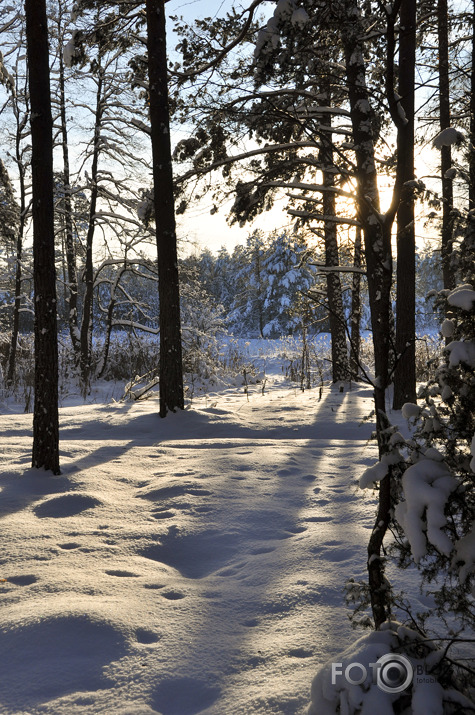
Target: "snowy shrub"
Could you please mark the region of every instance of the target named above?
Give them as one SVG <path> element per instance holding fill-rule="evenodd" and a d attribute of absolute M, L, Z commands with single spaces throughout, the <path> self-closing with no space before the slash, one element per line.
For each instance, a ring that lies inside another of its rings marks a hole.
<path fill-rule="evenodd" d="M 419 565 L 424 581 L 429 582 L 437 578 L 439 588 L 434 595 L 440 616 L 450 612 L 463 625 L 469 624 L 475 630 L 475 615 L 473 609 L 475 550 L 475 479 L 473 453 L 475 425 L 475 293 L 471 286 L 463 285 L 450 292 L 444 291 L 443 297 L 451 311 L 451 319 L 445 319 L 442 325 L 442 332 L 450 341 L 442 350 L 441 358 L 434 377 L 420 391 L 419 396 L 423 402 L 417 406 L 405 406 L 402 414 L 415 420 L 416 431 L 409 447 L 411 464 L 404 476 L 401 485 L 401 500 L 395 511 L 396 522 L 404 538 L 400 548 L 411 550 L 412 556 Z"/>
<path fill-rule="evenodd" d="M 465 641 L 475 642 L 475 612 L 473 607 L 475 590 L 475 292 L 470 285 L 465 284 L 452 291 L 441 291 L 437 301 L 446 305 L 441 331 L 448 344 L 439 342 L 438 355 L 432 354 L 430 362 L 431 376 L 419 391 L 418 404 L 406 403 L 402 409 L 402 415 L 412 427 L 412 437 L 406 441 L 394 426 L 387 429 L 387 450 L 376 465 L 367 469 L 360 479 L 360 486 L 367 489 L 391 473 L 391 528 L 395 538 L 386 551 L 387 555 L 395 556 L 399 567 L 413 569 L 412 573 L 419 573 L 422 593 L 432 606 L 421 613 L 416 612 L 417 605 L 391 590 L 388 599 L 392 613 L 399 618 L 404 613 L 414 628 L 429 642 L 440 643 L 441 656 L 425 655 L 425 664 L 434 663 L 438 668 L 429 670 L 435 679 L 422 689 L 414 686 L 401 695 L 401 700 L 390 698 L 380 703 L 382 695 L 369 685 L 365 691 L 345 688 L 343 694 L 331 689 L 333 708 L 310 711 L 320 713 L 367 713 L 372 708 L 379 713 L 436 713 L 441 715 L 475 711 L 475 707 L 464 699 L 474 685 L 473 657 L 468 659 L 460 649 Z M 354 615 L 364 626 L 364 614 L 369 602 L 368 588 L 353 582 L 347 585 L 347 600 L 354 608 Z M 402 652 L 412 659 L 414 654 L 398 637 L 398 641 L 386 642 L 390 652 Z M 366 643 L 378 642 L 378 631 Z M 453 654 L 453 647 L 459 648 L 457 655 Z M 323 689 L 319 697 L 328 697 Z"/>
<path fill-rule="evenodd" d="M 423 591 L 433 598 L 434 606 L 430 615 L 435 638 L 445 638 L 449 633 L 456 644 L 461 633 L 475 638 L 475 613 L 474 609 L 475 581 L 475 305 L 475 292 L 470 285 L 463 285 L 452 291 L 443 291 L 439 297 L 450 311 L 450 317 L 443 320 L 441 332 L 449 342 L 440 348 L 440 356 L 434 376 L 419 391 L 420 404 L 405 404 L 401 414 L 414 425 L 414 434 L 407 443 L 408 457 L 407 468 L 398 484 L 393 524 L 397 539 L 391 550 L 397 557 L 401 566 L 418 565 Z M 461 665 L 459 671 L 468 683 L 473 676 L 473 660 Z M 423 629 L 428 615 L 410 614 Z"/>
<path fill-rule="evenodd" d="M 311 691 L 311 703 L 307 715 L 396 715 L 455 715 L 472 712 L 472 704 L 458 689 L 455 675 L 452 668 L 446 662 L 444 650 L 440 649 L 418 632 L 391 620 L 383 624 L 380 629 L 364 636 L 320 668 L 313 681 Z"/>

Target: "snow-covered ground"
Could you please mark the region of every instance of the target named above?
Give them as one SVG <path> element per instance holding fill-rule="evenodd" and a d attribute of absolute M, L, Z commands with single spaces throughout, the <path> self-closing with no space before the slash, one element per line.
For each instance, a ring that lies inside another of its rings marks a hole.
<path fill-rule="evenodd" d="M 2 463 L 0 513 L 2 531 L 1 590 L 0 712 L 7 714 L 160 713 L 164 715 L 304 713 L 309 703 L 311 682 L 318 666 L 354 641 L 342 590 L 347 577 L 364 577 L 366 546 L 375 506 L 355 485 L 363 468 L 375 460 L 376 446 L 368 440 L 372 423 L 360 423 L 372 406 L 370 389 L 359 387 L 343 392 L 326 387 L 320 401 L 317 390 L 303 392 L 278 383 L 263 395 L 257 385 L 248 399 L 241 388 L 195 400 L 190 410 L 160 420 L 156 398 L 142 402 L 64 407 L 60 411 L 62 475 L 56 477 L 30 468 L 31 415 L 9 414 L 0 417 Z"/>

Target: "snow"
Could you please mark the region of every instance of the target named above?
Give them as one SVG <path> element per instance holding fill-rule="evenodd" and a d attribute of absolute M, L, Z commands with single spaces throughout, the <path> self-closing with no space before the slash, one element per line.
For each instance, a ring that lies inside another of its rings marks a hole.
<path fill-rule="evenodd" d="M 421 408 L 417 405 L 413 403 L 405 403 L 402 407 L 401 413 L 404 418 L 408 420 L 412 418 L 417 419 L 421 412 Z"/>
<path fill-rule="evenodd" d="M 457 145 L 465 141 L 465 137 L 463 133 L 453 127 L 448 127 L 440 132 L 433 140 L 433 147 L 440 150 L 444 146 L 448 146 Z"/>
<path fill-rule="evenodd" d="M 208 394 L 183 412 L 159 419 L 157 395 L 140 402 L 68 405 L 60 409 L 62 475 L 55 477 L 30 467 L 32 415 L 9 413 L 0 416 L 2 439 L 0 488 L 3 554 L 0 589 L 3 603 L 0 619 L 1 649 L 0 711 L 4 714 L 68 715 L 101 713 L 183 715 L 303 714 L 307 712 L 311 682 L 319 666 L 355 641 L 341 590 L 347 578 L 365 579 L 367 542 L 374 522 L 374 499 L 359 496 L 355 481 L 362 467 L 375 459 L 378 447 L 368 440 L 372 427 L 361 420 L 372 408 L 371 389 L 360 387 L 340 393 L 337 388 L 302 392 L 269 378 L 264 395 L 260 385 Z"/>
<path fill-rule="evenodd" d="M 450 167 L 444 174 L 444 178 L 448 179 L 452 179 L 451 180 L 455 178 L 457 174 L 457 168 L 455 167 Z"/>
<path fill-rule="evenodd" d="M 453 559 L 453 563 L 456 568 L 458 568 L 460 581 L 464 583 L 468 577 L 472 574 L 475 566 L 475 522 L 472 523 L 470 531 L 463 537 L 456 542 L 455 549 L 455 553 Z"/>
<path fill-rule="evenodd" d="M 449 354 L 449 363 L 451 367 L 458 366 L 459 364 L 463 364 L 471 368 L 475 368 L 475 342 L 471 341 L 453 341 L 447 345 L 445 349 Z"/>
<path fill-rule="evenodd" d="M 448 338 L 452 337 L 455 331 L 455 325 L 453 320 L 449 319 L 444 319 L 441 326 L 441 333 L 444 338 Z"/>
<path fill-rule="evenodd" d="M 426 554 L 427 540 L 442 553 L 446 555 L 450 554 L 452 547 L 452 542 L 443 530 L 446 523 L 444 509 L 449 494 L 457 488 L 458 482 L 452 475 L 444 462 L 431 459 L 426 456 L 415 464 L 411 465 L 405 472 L 402 479 L 402 485 L 404 500 L 398 503 L 395 508 L 396 519 L 402 527 L 409 542 L 415 562 L 419 563 L 422 557 Z"/>
<path fill-rule="evenodd" d="M 389 467 L 399 463 L 402 459 L 402 457 L 398 450 L 393 448 L 388 454 L 384 454 L 378 462 L 364 471 L 359 481 L 360 489 L 373 488 L 376 483 L 382 480 L 389 473 Z"/>
<path fill-rule="evenodd" d="M 466 311 L 471 311 L 475 303 L 475 292 L 470 284 L 467 285 L 459 286 L 450 292 L 447 298 L 448 302 L 451 306 L 458 307 Z"/>
<path fill-rule="evenodd" d="M 312 683 L 312 703 L 307 715 L 328 715 L 357 713 L 361 715 L 392 715 L 396 712 L 402 712 L 400 696 L 404 691 L 405 706 L 404 713 L 418 715 L 443 715 L 444 702 L 454 702 L 461 706 L 460 712 L 471 709 L 471 704 L 464 696 L 451 689 L 444 689 L 430 671 L 430 667 L 440 660 L 442 652 L 433 650 L 422 660 L 415 656 L 417 645 L 422 639 L 417 632 L 394 621 L 384 623 L 379 631 L 366 634 L 332 660 L 322 666 Z"/>
<path fill-rule="evenodd" d="M 343 677 L 336 674 L 332 679 L 333 660 L 325 664 L 314 678 L 312 685 L 312 705 L 309 711 L 309 715 L 334 715 L 339 704 L 342 713 L 349 713 L 354 711 L 350 708 L 361 707 L 364 700 L 366 713 L 378 713 L 378 715 L 394 715 L 391 701 L 397 699 L 380 690 L 372 678 L 372 669 L 369 664 L 377 662 L 380 657 L 390 652 L 397 643 L 394 633 L 388 630 L 371 633 L 362 637 L 337 656 L 344 672 L 350 663 L 359 663 L 366 667 L 367 677 L 363 685 L 348 685 Z"/>
<path fill-rule="evenodd" d="M 293 11 L 291 18 L 292 25 L 299 27 L 305 26 L 309 22 L 309 17 L 306 11 L 303 7 L 301 7 Z"/>
<path fill-rule="evenodd" d="M 66 67 L 72 67 L 73 60 L 75 56 L 76 52 L 75 43 L 75 39 L 76 31 L 73 31 L 71 39 L 68 42 L 63 49 L 63 60 Z"/>

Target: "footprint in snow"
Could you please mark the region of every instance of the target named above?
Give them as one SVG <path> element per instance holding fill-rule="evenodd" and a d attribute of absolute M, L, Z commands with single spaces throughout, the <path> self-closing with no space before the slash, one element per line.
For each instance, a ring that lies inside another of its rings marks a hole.
<path fill-rule="evenodd" d="M 208 530 L 200 533 L 182 534 L 176 529 L 170 529 L 168 534 L 160 537 L 160 543 L 152 544 L 139 551 L 139 555 L 157 562 L 163 563 L 176 569 L 186 578 L 200 579 L 218 570 L 228 562 L 239 549 L 239 544 L 235 534 L 231 533 L 224 533 L 214 530 Z"/>
<path fill-rule="evenodd" d="M 315 523 L 332 521 L 332 517 L 328 516 L 313 516 L 311 517 L 305 518 L 305 522 Z"/>
<path fill-rule="evenodd" d="M 300 534 L 306 531 L 307 531 L 307 527 L 303 526 L 300 526 L 296 525 L 298 526 L 288 528 L 287 531 L 294 535 Z"/>
<path fill-rule="evenodd" d="M 7 577 L 7 582 L 18 586 L 27 586 L 37 582 L 38 578 L 34 575 L 30 574 L 26 574 L 22 575 Z"/>
<path fill-rule="evenodd" d="M 183 599 L 187 596 L 186 595 L 178 591 L 173 590 L 169 590 L 169 591 L 162 592 L 161 594 L 165 599 L 170 600 L 179 600 Z"/>
<path fill-rule="evenodd" d="M 178 484 L 151 490 L 147 492 L 137 494 L 138 497 L 152 501 L 159 501 L 186 495 L 199 496 L 207 496 L 211 495 L 211 492 L 202 488 L 198 485 L 190 484 Z"/>
<path fill-rule="evenodd" d="M 159 640 L 159 636 L 152 631 L 144 628 L 140 628 L 136 630 L 135 635 L 137 642 L 141 644 L 147 645 L 155 643 Z"/>
<path fill-rule="evenodd" d="M 165 584 L 151 583 L 147 583 L 149 584 L 143 584 L 143 587 L 147 589 L 153 590 L 157 590 L 161 589 L 165 587 Z"/>
<path fill-rule="evenodd" d="M 104 572 L 108 575 L 119 577 L 134 578 L 139 576 L 139 575 L 129 571 L 125 570 L 115 569 L 117 570 L 107 570 Z"/>
<path fill-rule="evenodd" d="M 275 547 L 258 547 L 250 551 L 251 555 L 257 555 L 270 553 L 274 551 L 275 551 Z"/>
<path fill-rule="evenodd" d="M 230 568 L 226 568 L 218 572 L 217 573 L 218 576 L 223 577 L 232 576 L 238 574 L 241 569 L 246 566 L 247 562 L 244 562 L 236 564 Z"/>
<path fill-rule="evenodd" d="M 87 510 L 102 504 L 97 498 L 88 495 L 73 492 L 49 499 L 35 506 L 33 510 L 37 517 L 42 518 L 63 518 L 77 515 Z"/>
<path fill-rule="evenodd" d="M 299 471 L 297 467 L 293 468 L 284 468 L 277 471 L 277 475 L 280 477 L 286 477 L 295 475 Z"/>
<path fill-rule="evenodd" d="M 152 693 L 152 706 L 163 715 L 196 715 L 200 713 L 213 705 L 220 695 L 220 689 L 216 686 L 212 685 L 208 682 L 201 681 L 197 679 L 185 676 L 167 679 L 160 682 Z"/>
<path fill-rule="evenodd" d="M 171 518 L 175 516 L 175 512 L 167 510 L 163 511 L 161 510 L 152 513 L 152 516 L 156 519 L 162 520 Z"/>
<path fill-rule="evenodd" d="M 308 658 L 312 656 L 313 652 L 310 650 L 303 648 L 297 648 L 290 650 L 288 654 L 290 657 L 301 658 Z"/>
<path fill-rule="evenodd" d="M 75 542 L 65 542 L 67 543 L 58 544 L 59 547 L 64 550 L 72 550 L 80 547 L 81 546 L 79 543 Z"/>

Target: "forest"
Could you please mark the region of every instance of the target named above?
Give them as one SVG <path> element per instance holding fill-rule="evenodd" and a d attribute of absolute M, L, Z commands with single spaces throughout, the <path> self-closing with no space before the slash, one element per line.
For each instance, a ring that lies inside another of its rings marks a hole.
<path fill-rule="evenodd" d="M 106 381 L 123 383 L 121 410 L 158 400 L 159 432 L 177 429 L 179 413 L 213 409 L 232 387 L 241 390 L 249 410 L 250 396 L 272 399 L 272 380 L 263 355 L 278 341 L 280 376 L 317 415 L 322 399 L 345 400 L 357 393 L 368 410 L 360 420 L 373 426 L 374 459 L 359 466 L 358 485 L 375 499 L 362 576 L 343 583 L 353 625 L 370 632 L 342 655 L 343 664 L 398 655 L 416 672 L 423 662 L 425 678 L 400 687 L 397 678 L 382 685 L 383 664 L 373 688 L 367 679 L 334 682 L 334 662 L 321 665 L 312 684 L 310 715 L 382 713 L 425 715 L 475 712 L 475 478 L 475 2 L 398 0 L 388 3 L 365 0 L 254 0 L 249 4 L 224 3 L 216 11 L 203 2 L 197 18 L 174 0 L 13 0 L 0 4 L 0 390 L 7 432 L 10 409 L 32 415 L 30 466 L 46 479 L 61 479 L 67 459 L 62 459 L 61 416 L 67 394 L 79 394 L 83 405 L 92 405 L 94 390 Z M 231 251 L 224 236 L 220 250 L 193 241 L 195 221 L 206 236 L 206 222 L 225 212 L 229 226 L 240 226 L 242 240 Z M 148 711 L 168 715 L 216 714 L 207 690 L 200 704 L 157 694 Z M 431 606 L 419 612 L 412 596 L 392 586 L 387 574 L 408 572 Z M 182 523 L 151 550 L 172 566 L 167 545 L 184 527 Z M 174 483 L 161 488 L 165 495 L 205 495 L 195 483 L 183 491 Z M 267 712 L 303 713 L 301 700 Z M 221 428 L 213 413 L 206 413 L 218 438 Z M 85 494 L 84 510 L 102 504 Z M 161 489 L 137 495 L 153 501 Z M 259 358 L 248 356 L 253 344 L 259 345 Z M 209 533 L 228 551 L 217 530 Z"/>

